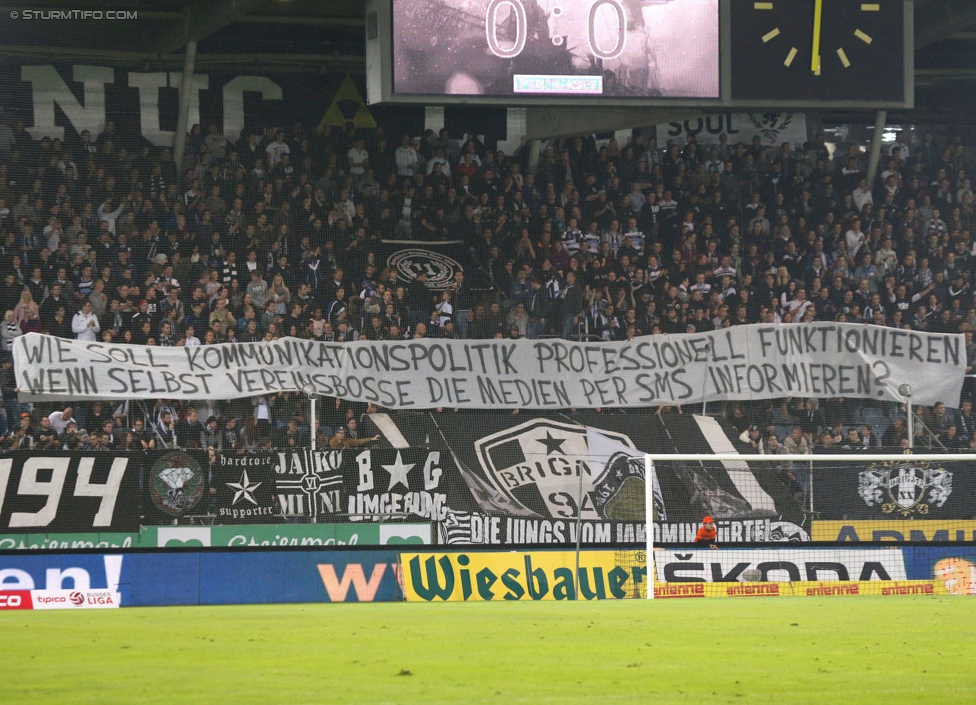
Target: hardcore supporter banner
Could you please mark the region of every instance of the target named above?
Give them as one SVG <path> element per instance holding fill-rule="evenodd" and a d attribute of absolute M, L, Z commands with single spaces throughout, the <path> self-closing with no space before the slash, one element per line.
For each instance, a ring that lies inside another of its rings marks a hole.
<path fill-rule="evenodd" d="M 115 346 L 97 342 L 72 341 L 34 333 L 16 338 L 13 350 L 21 400 L 158 398 L 227 399 L 299 390 L 311 383 L 319 394 L 396 409 L 454 408 L 495 409 L 627 408 L 717 400 L 763 399 L 790 396 L 863 398 L 903 401 L 896 388 L 910 379 L 917 404 L 959 399 L 966 363 L 963 335 L 933 334 L 851 324 L 813 323 L 792 325 L 751 325 L 700 334 L 647 336 L 628 341 L 588 344 L 557 340 L 487 341 L 432 339 L 397 342 L 357 342 L 341 344 L 286 338 L 275 341 L 190 347 Z"/>
<path fill-rule="evenodd" d="M 10 530 L 14 533 L 28 533 L 55 531 L 101 531 L 120 532 L 139 531 L 139 474 L 142 464 L 139 455 L 120 455 L 97 453 L 46 452 L 42 454 L 17 451 L 0 458 L 0 531 Z"/>
<path fill-rule="evenodd" d="M 6 57 L 0 68 L 0 85 L 4 85 L 4 111 L 10 125 L 21 120 L 35 141 L 45 137 L 73 142 L 86 130 L 95 139 L 110 121 L 116 124 L 115 147 L 142 142 L 160 147 L 174 146 L 183 71 L 131 71 L 120 68 L 87 64 L 19 62 Z M 423 107 L 371 108 L 364 104 L 365 82 L 360 78 L 350 79 L 345 72 L 319 72 L 314 75 L 290 73 L 235 73 L 199 70 L 193 76 L 187 125 L 201 124 L 205 135 L 214 123 L 231 144 L 237 141 L 244 130 L 260 134 L 266 126 L 289 128 L 296 123 L 304 124 L 305 136 L 314 141 L 313 131 L 319 124 L 341 128 L 347 121 L 362 129 L 378 122 L 399 139 L 400 131 L 419 136 L 425 127 Z M 238 155 L 248 172 L 255 164 L 245 147 Z M 504 137 L 504 119 L 500 127 L 487 136 L 497 139 Z"/>
<path fill-rule="evenodd" d="M 273 468 L 263 461 L 263 457 L 218 454 L 211 464 L 211 485 L 215 502 L 216 522 L 222 524 L 252 524 L 273 523 L 281 513 L 276 506 L 275 485 L 275 474 Z"/>
<path fill-rule="evenodd" d="M 471 261 L 471 257 L 463 241 L 383 240 L 378 248 L 380 257 L 385 258 L 386 266 L 396 273 L 399 281 L 408 284 L 424 273 L 427 277 L 426 285 L 432 290 L 443 290 L 455 282 L 455 272 L 461 271 L 474 278 L 468 280 L 468 285 L 490 286 L 490 281 L 485 280 L 486 271 L 483 275 L 478 264 Z"/>

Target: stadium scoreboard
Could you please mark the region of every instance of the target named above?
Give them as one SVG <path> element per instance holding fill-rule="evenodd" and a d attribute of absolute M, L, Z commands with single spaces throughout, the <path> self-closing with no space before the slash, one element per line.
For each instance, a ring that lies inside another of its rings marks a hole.
<path fill-rule="evenodd" d="M 366 0 L 368 98 L 370 103 L 475 104 L 519 106 L 754 108 L 909 108 L 914 104 L 913 0 L 771 0 Z"/>

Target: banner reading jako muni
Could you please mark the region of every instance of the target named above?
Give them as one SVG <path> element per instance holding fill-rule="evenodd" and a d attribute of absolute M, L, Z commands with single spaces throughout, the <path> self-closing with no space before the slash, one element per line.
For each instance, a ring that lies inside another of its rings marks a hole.
<path fill-rule="evenodd" d="M 226 399 L 300 390 L 310 382 L 321 395 L 403 409 L 450 408 L 558 408 L 627 407 L 733 399 L 759 399 L 789 396 L 868 398 L 902 402 L 896 388 L 905 380 L 912 383 L 916 404 L 958 399 L 966 365 L 964 337 L 853 324 L 814 323 L 790 325 L 750 325 L 699 334 L 645 336 L 634 340 L 591 344 L 557 340 L 424 340 L 338 343 L 285 338 L 276 341 L 189 347 L 149 347 L 73 341 L 32 333 L 16 339 L 13 351 L 21 401 L 143 398 Z"/>

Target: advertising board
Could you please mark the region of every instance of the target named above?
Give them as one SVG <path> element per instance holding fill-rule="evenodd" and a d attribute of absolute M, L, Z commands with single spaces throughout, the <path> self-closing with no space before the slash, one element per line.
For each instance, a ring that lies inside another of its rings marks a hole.
<path fill-rule="evenodd" d="M 104 595 L 119 593 L 115 603 L 124 606 L 156 606 L 167 605 L 393 601 L 398 590 L 397 553 L 389 550 L 333 552 L 310 550 L 306 551 L 283 551 L 143 553 L 123 555 L 41 553 L 0 555 L 0 590 L 17 592 L 23 604 L 23 592 L 40 591 L 43 607 L 68 606 L 62 598 L 70 602 L 74 593 L 82 594 L 84 604 L 88 604 L 90 592 L 93 606 L 107 606 Z M 8 607 L 14 607 L 15 598 L 6 597 Z"/>
<path fill-rule="evenodd" d="M 811 537 L 813 541 L 858 542 L 943 542 L 947 541 L 968 542 L 976 542 L 976 521 L 916 519 L 918 520 L 860 520 L 838 521 L 812 521 Z"/>
<path fill-rule="evenodd" d="M 655 599 L 663 599 L 759 597 L 823 597 L 945 595 L 947 591 L 944 583 L 936 580 L 883 581 L 868 581 L 818 582 L 804 581 L 789 583 L 655 583 Z"/>
<path fill-rule="evenodd" d="M 404 574 L 404 594 L 408 601 L 438 602 L 443 601 L 507 601 L 576 600 L 576 553 L 565 551 L 538 551 L 534 552 L 478 553 L 414 553 L 401 555 L 401 563 Z M 615 551 L 584 551 L 579 554 L 579 597 L 585 600 L 619 599 L 639 596 L 638 585 L 645 580 L 646 563 L 618 564 Z"/>
<path fill-rule="evenodd" d="M 860 580 L 865 581 L 907 580 L 904 557 L 901 549 L 856 549 L 852 548 L 822 549 L 790 548 L 786 549 L 724 550 L 672 550 L 656 551 L 654 556 L 657 581 L 670 583 L 693 582 L 731 582 L 741 580 L 745 571 L 752 569 L 760 572 L 763 582 L 838 581 Z"/>

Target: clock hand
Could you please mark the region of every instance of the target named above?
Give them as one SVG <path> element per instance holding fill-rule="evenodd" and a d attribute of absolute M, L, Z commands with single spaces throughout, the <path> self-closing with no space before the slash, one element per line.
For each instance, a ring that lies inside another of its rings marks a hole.
<path fill-rule="evenodd" d="M 820 54 L 821 26 L 823 0 L 815 0 L 813 36 L 811 63 L 811 71 L 818 75 L 820 74 L 820 63 L 821 59 Z"/>

